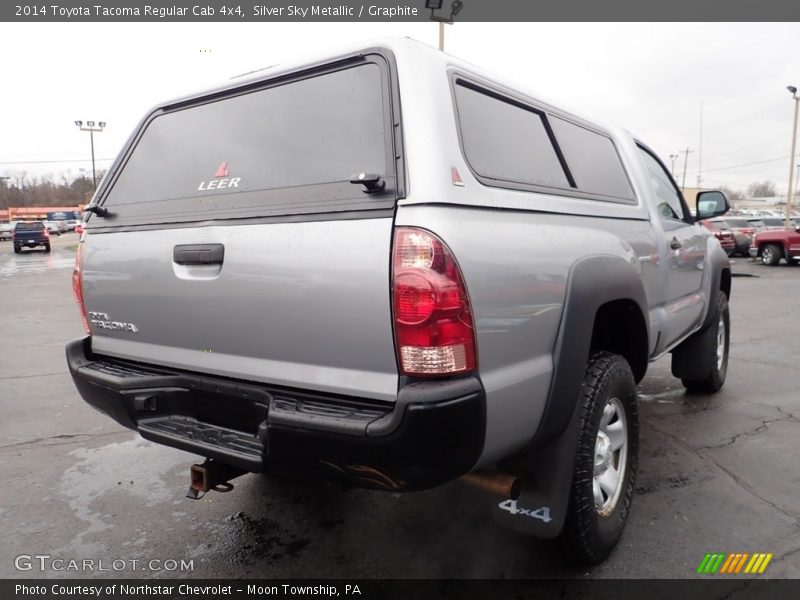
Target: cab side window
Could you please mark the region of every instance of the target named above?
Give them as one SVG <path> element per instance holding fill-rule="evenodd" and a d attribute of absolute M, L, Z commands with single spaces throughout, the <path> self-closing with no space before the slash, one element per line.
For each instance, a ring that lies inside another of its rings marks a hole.
<path fill-rule="evenodd" d="M 658 211 L 662 220 L 673 221 L 687 221 L 687 213 L 680 193 L 671 180 L 667 172 L 658 160 L 649 152 L 641 147 L 638 148 L 649 175 L 650 181 L 658 202 Z"/>

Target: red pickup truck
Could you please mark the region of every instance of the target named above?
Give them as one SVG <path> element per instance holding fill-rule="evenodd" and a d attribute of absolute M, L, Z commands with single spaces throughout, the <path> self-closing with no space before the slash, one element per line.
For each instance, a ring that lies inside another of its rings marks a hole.
<path fill-rule="evenodd" d="M 763 265 L 776 266 L 782 258 L 786 259 L 787 264 L 796 264 L 800 259 L 800 227 L 790 229 L 763 230 L 756 233 L 753 238 L 750 250 L 750 257 L 760 257 Z"/>
<path fill-rule="evenodd" d="M 719 242 L 724 251 L 730 256 L 734 254 L 736 250 L 736 242 L 733 233 L 725 221 L 720 219 L 708 220 L 701 221 L 703 225 L 712 232 Z"/>

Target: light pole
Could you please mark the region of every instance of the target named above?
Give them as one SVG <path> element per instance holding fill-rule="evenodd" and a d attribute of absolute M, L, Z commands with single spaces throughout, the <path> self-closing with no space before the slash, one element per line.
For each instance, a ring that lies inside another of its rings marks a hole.
<path fill-rule="evenodd" d="M 444 24 L 453 24 L 454 18 L 463 8 L 463 0 L 453 0 L 449 17 L 443 17 L 434 15 L 434 11 L 442 9 L 443 0 L 426 0 L 425 7 L 431 10 L 430 20 L 438 21 L 439 25 L 439 50 L 444 51 Z"/>
<path fill-rule="evenodd" d="M 675 173 L 675 161 L 678 157 L 680 155 L 676 154 L 670 154 L 669 157 L 671 161 L 671 174 L 674 179 Z"/>
<path fill-rule="evenodd" d="M 0 179 L 3 183 L 3 196 L 4 204 L 6 211 L 7 215 L 7 220 L 11 223 L 10 204 L 10 200 L 9 195 L 4 191 L 8 188 L 5 182 L 11 179 L 11 177 L 5 176 L 0 176 Z"/>
<path fill-rule="evenodd" d="M 795 178 L 794 192 L 795 196 L 798 196 L 798 187 L 800 184 L 800 164 L 798 164 L 797 167 L 797 174 Z"/>
<path fill-rule="evenodd" d="M 106 125 L 106 122 L 98 122 L 96 125 L 95 121 L 86 121 L 85 127 L 83 121 L 77 120 L 73 123 L 82 131 L 88 131 L 90 134 L 93 180 L 93 188 L 96 192 L 97 185 L 96 178 L 95 159 L 93 137 L 93 132 L 102 132 Z"/>
<path fill-rule="evenodd" d="M 785 227 L 790 229 L 790 222 L 792 207 L 793 180 L 795 165 L 795 153 L 798 119 L 798 107 L 800 107 L 800 97 L 797 93 L 797 88 L 794 86 L 787 86 L 787 90 L 791 93 L 794 101 L 795 101 L 793 127 L 792 131 L 790 160 L 789 179 L 785 212 Z"/>
<path fill-rule="evenodd" d="M 681 188 L 682 193 L 685 189 L 685 184 L 686 176 L 688 161 L 688 154 L 694 151 L 687 147 L 684 153 L 684 161 L 682 181 Z"/>

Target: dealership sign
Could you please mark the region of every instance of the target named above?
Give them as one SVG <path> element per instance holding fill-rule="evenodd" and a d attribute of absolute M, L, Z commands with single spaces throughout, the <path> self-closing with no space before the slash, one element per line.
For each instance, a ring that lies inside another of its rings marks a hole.
<path fill-rule="evenodd" d="M 68 211 L 64 212 L 47 212 L 47 220 L 53 221 L 70 220 L 80 220 L 81 216 L 79 211 Z"/>

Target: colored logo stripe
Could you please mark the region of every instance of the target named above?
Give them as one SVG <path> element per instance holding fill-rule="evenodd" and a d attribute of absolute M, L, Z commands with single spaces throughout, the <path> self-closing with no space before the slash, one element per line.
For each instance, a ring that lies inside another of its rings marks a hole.
<path fill-rule="evenodd" d="M 744 571 L 746 573 L 751 573 L 758 574 L 763 573 L 774 555 L 772 554 L 760 553 L 758 554 L 754 554 Z"/>
<path fill-rule="evenodd" d="M 699 574 L 760 574 L 764 572 L 767 566 L 774 556 L 773 553 L 706 553 L 696 571 Z"/>

